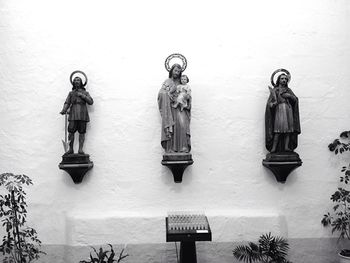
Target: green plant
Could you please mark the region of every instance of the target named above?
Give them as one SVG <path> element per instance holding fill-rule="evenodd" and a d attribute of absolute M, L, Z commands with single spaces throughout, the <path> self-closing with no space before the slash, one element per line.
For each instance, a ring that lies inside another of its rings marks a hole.
<path fill-rule="evenodd" d="M 259 237 L 258 243 L 249 242 L 248 245 L 239 245 L 233 250 L 233 254 L 235 258 L 241 261 L 252 263 L 252 262 L 275 263 L 292 263 L 286 259 L 288 253 L 289 247 L 287 240 L 281 237 L 275 237 L 268 233 L 269 234 L 264 234 Z"/>
<path fill-rule="evenodd" d="M 350 191 L 345 188 L 349 184 L 350 178 L 350 165 L 347 166 L 343 166 L 341 170 L 342 174 L 339 179 L 340 182 L 343 186 L 337 188 L 337 190 L 331 195 L 330 200 L 334 203 L 333 210 L 333 215 L 329 212 L 323 216 L 321 222 L 324 227 L 331 226 L 332 230 L 332 235 L 335 231 L 339 233 L 338 243 L 342 239 L 346 239 L 350 240 Z M 339 153 L 341 154 L 350 151 L 350 142 L 344 142 L 345 139 L 349 141 L 350 135 L 350 131 L 345 131 L 340 134 L 340 139 L 335 139 L 332 143 L 328 145 L 329 150 L 333 152 L 337 155 Z M 340 252 L 341 255 L 346 256 L 350 256 L 350 251 L 345 249 Z"/>
<path fill-rule="evenodd" d="M 27 211 L 26 194 L 23 189 L 23 185 L 32 185 L 32 181 L 27 175 L 15 175 L 11 173 L 4 173 L 0 175 L 0 186 L 4 186 L 7 192 L 6 194 L 0 196 L 0 216 L 2 224 L 5 228 L 6 234 L 3 238 L 0 247 L 0 251 L 5 257 L 2 263 L 28 263 L 39 258 L 40 254 L 46 254 L 40 250 L 41 242 L 38 238 L 36 230 L 26 226 Z"/>
<path fill-rule="evenodd" d="M 95 255 L 93 256 L 91 252 L 89 261 L 88 261 L 83 260 L 78 263 L 111 263 L 115 262 L 119 263 L 120 262 L 125 258 L 129 256 L 128 254 L 124 255 L 124 252 L 125 248 L 123 248 L 119 254 L 118 259 L 114 259 L 114 258 L 116 255 L 111 244 L 107 244 L 110 246 L 110 250 L 103 250 L 103 248 L 101 246 L 98 253 L 94 247 L 92 247 Z"/>

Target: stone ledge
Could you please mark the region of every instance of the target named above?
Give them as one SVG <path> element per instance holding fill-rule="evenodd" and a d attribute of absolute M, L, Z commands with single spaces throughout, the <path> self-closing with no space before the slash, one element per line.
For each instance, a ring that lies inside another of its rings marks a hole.
<path fill-rule="evenodd" d="M 88 213 L 72 213 L 67 215 L 66 230 L 66 244 L 73 246 L 110 243 L 129 244 L 140 244 L 165 243 L 165 220 L 166 214 L 127 213 L 114 213 L 91 216 L 91 211 Z M 263 233 L 270 231 L 276 235 L 287 236 L 287 228 L 284 216 L 282 216 L 275 212 L 252 210 L 213 211 L 205 212 L 208 218 L 211 228 L 213 236 L 213 242 L 229 242 L 237 240 L 249 240 L 254 239 Z"/>

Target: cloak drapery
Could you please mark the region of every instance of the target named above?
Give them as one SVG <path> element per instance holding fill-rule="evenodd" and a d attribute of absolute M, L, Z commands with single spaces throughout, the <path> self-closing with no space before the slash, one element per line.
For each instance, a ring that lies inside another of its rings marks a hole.
<path fill-rule="evenodd" d="M 276 109 L 276 101 L 273 95 L 271 93 L 266 104 L 265 119 L 265 138 L 266 150 L 271 151 L 273 144 L 274 132 L 274 128 Z M 297 147 L 298 143 L 297 136 L 301 133 L 300 124 L 298 98 L 294 94 L 291 89 L 287 87 L 287 92 L 296 99 L 287 99 L 290 104 L 292 108 L 293 116 L 293 131 L 290 135 L 289 148 L 293 150 Z M 281 149 L 281 141 L 276 149 Z M 277 89 L 275 86 L 273 90 Z"/>
<path fill-rule="evenodd" d="M 190 133 L 190 114 L 191 102 L 189 103 L 188 108 L 181 111 L 179 107 L 174 108 L 172 105 L 176 98 L 168 91 L 172 90 L 176 90 L 176 84 L 173 79 L 169 78 L 163 84 L 158 94 L 158 105 L 162 120 L 161 133 L 161 144 L 164 149 L 166 153 L 171 152 L 188 152 L 191 150 Z"/>

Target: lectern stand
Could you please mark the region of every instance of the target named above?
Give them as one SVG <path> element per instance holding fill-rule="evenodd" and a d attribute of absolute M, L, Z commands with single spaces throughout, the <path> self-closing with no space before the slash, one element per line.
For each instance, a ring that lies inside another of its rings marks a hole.
<path fill-rule="evenodd" d="M 180 263 L 197 263 L 196 250 L 196 241 L 211 241 L 212 237 L 210 227 L 207 219 L 205 215 L 199 214 L 182 214 L 169 214 L 166 220 L 166 242 L 181 242 L 180 249 Z"/>

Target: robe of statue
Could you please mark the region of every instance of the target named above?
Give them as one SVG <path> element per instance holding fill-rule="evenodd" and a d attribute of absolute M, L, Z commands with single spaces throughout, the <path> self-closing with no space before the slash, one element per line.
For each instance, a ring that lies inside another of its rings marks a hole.
<path fill-rule="evenodd" d="M 161 133 L 161 144 L 164 149 L 166 153 L 186 153 L 190 152 L 191 148 L 190 137 L 190 117 L 191 102 L 186 109 L 180 110 L 180 105 L 176 108 L 172 107 L 173 102 L 176 100 L 175 94 L 171 94 L 169 90 L 176 90 L 177 83 L 173 79 L 169 78 L 163 84 L 158 94 L 158 104 L 162 120 Z"/>
<path fill-rule="evenodd" d="M 286 93 L 292 95 L 294 99 L 287 98 L 283 99 L 284 101 L 283 103 L 280 98 L 277 97 L 277 101 L 271 93 L 269 97 L 266 105 L 265 118 L 265 141 L 267 150 L 271 151 L 273 145 L 273 141 L 274 135 L 277 132 L 282 135 L 284 133 L 290 133 L 289 149 L 294 150 L 297 146 L 298 142 L 297 137 L 301 132 L 300 127 L 299 107 L 298 102 L 298 98 L 294 94 L 290 88 L 285 87 Z M 290 123 L 282 123 L 278 124 L 281 120 L 276 123 L 276 118 L 279 118 L 280 110 L 285 107 L 289 109 L 286 109 L 288 117 L 283 121 L 288 121 L 288 119 L 291 119 Z M 281 151 L 281 142 L 279 142 L 278 151 Z M 278 87 L 274 87 L 273 91 L 277 91 Z M 276 124 L 280 127 L 275 127 Z M 281 132 L 277 130 L 282 129 Z M 289 105 L 282 105 L 287 104 Z"/>

